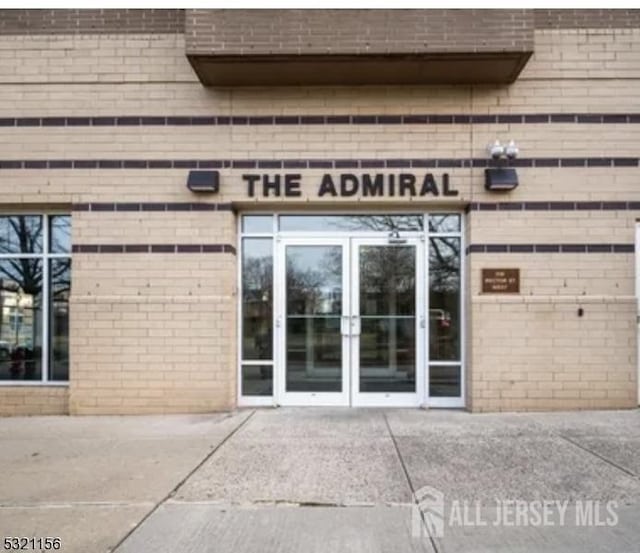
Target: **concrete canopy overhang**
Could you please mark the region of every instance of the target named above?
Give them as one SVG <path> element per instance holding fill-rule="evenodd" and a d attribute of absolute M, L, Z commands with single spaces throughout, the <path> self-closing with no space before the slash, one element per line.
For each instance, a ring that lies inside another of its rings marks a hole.
<path fill-rule="evenodd" d="M 534 23 L 532 10 L 435 10 L 187 10 L 185 22 L 186 55 L 202 83 L 207 86 L 371 85 L 434 84 L 507 84 L 516 79 L 533 53 L 534 45 Z"/>

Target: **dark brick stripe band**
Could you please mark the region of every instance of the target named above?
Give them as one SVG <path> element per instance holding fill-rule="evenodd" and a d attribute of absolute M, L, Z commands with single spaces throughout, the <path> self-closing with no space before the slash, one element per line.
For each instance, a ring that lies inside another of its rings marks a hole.
<path fill-rule="evenodd" d="M 72 211 L 113 212 L 162 212 L 185 211 L 231 211 L 232 207 L 231 203 L 199 203 L 177 202 L 162 203 L 158 202 L 151 202 L 143 203 L 81 203 L 72 205 Z"/>
<path fill-rule="evenodd" d="M 236 250 L 234 246 L 226 244 L 116 244 L 112 245 L 80 244 L 74 244 L 72 248 L 72 253 L 91 253 L 95 254 L 118 253 L 214 253 L 227 253 L 236 254 Z"/>
<path fill-rule="evenodd" d="M 478 211 L 614 211 L 640 210 L 640 201 L 552 201 L 548 202 L 538 201 L 531 202 L 474 202 L 466 206 L 465 212 Z M 83 203 L 73 204 L 72 212 L 164 212 L 187 211 L 195 212 L 204 211 L 233 211 L 232 203 L 155 202 L 135 202 L 133 203 Z"/>
<path fill-rule="evenodd" d="M 458 168 L 483 168 L 497 166 L 495 161 L 484 158 L 449 158 L 403 159 L 310 159 L 256 160 L 247 159 L 235 160 L 207 160 L 187 159 L 169 160 L 165 159 L 143 160 L 93 159 L 69 160 L 0 160 L 0 170 L 41 169 L 217 169 L 225 168 L 240 169 L 366 169 L 386 168 L 401 169 Z M 588 158 L 525 158 L 513 160 L 509 166 L 525 168 L 565 168 L 639 167 L 640 157 L 590 157 Z"/>
<path fill-rule="evenodd" d="M 634 253 L 635 249 L 634 244 L 472 244 L 466 248 L 466 254 L 479 253 Z"/>
<path fill-rule="evenodd" d="M 626 210 L 640 210 L 640 201 L 552 201 L 548 202 L 540 201 L 534 201 L 530 202 L 473 202 L 466 207 L 466 212 L 475 211 L 582 211 L 586 210 L 603 211 Z"/>
<path fill-rule="evenodd" d="M 98 126 L 193 126 L 266 125 L 354 125 L 475 124 L 541 124 L 556 123 L 603 124 L 640 123 L 640 113 L 546 113 L 541 114 L 411 114 L 389 115 L 302 115 L 280 116 L 276 115 L 258 116 L 245 115 L 237 116 L 147 116 L 143 115 L 125 116 L 24 117 L 8 117 L 0 118 L 0 126 L 7 127 L 75 127 Z"/>

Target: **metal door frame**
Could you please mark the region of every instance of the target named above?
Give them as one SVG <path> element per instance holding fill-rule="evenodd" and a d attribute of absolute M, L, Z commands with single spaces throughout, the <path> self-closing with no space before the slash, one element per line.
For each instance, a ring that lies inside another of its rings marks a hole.
<path fill-rule="evenodd" d="M 275 256 L 275 286 L 274 296 L 276 308 L 275 313 L 275 330 L 277 334 L 274 370 L 274 391 L 277 404 L 285 406 L 350 406 L 349 357 L 349 335 L 347 331 L 350 287 L 349 282 L 350 265 L 349 260 L 349 238 L 278 237 L 276 241 Z M 286 387 L 286 310 L 287 304 L 286 293 L 286 250 L 287 246 L 340 246 L 342 250 L 342 311 L 341 315 L 342 379 L 342 392 L 287 392 Z"/>
<path fill-rule="evenodd" d="M 238 290 L 242 290 L 242 240 L 246 237 L 272 238 L 274 275 L 273 288 L 273 356 L 271 361 L 242 360 L 242 346 L 237 347 L 237 396 L 239 406 L 276 406 L 282 404 L 282 392 L 285 383 L 281 381 L 284 374 L 282 329 L 278 327 L 278 316 L 284 311 L 282 306 L 284 287 L 281 244 L 285 241 L 293 243 L 347 243 L 346 249 L 354 239 L 375 239 L 388 240 L 388 234 L 357 231 L 350 232 L 280 231 L 278 221 L 281 214 L 303 214 L 295 211 L 264 211 L 260 210 L 240 214 L 237 219 L 237 228 L 240 241 L 237 281 Z M 460 269 L 461 348 L 459 361 L 436 361 L 430 359 L 428 343 L 430 319 L 427 315 L 423 343 L 424 350 L 418 361 L 424 367 L 419 372 L 423 385 L 419 405 L 435 408 L 458 408 L 466 406 L 468 361 L 466 347 L 466 338 L 468 334 L 467 305 L 468 286 L 467 275 L 467 261 L 464 251 L 466 232 L 466 218 L 456 210 L 442 210 L 436 209 L 421 213 L 424 218 L 424 231 L 401 231 L 401 236 L 410 240 L 419 239 L 424 241 L 422 266 L 424 271 L 423 308 L 426 316 L 429 312 L 429 242 L 432 237 L 456 237 L 461 240 Z M 429 373 L 431 363 L 438 365 L 460 365 L 461 395 L 457 397 L 429 397 Z M 242 363 L 249 365 L 273 365 L 273 394 L 269 396 L 242 396 Z M 429 230 L 428 221 L 430 215 L 441 213 L 459 213 L 461 226 L 459 231 L 432 234 Z M 272 231 L 246 234 L 242 231 L 242 215 L 267 215 L 273 218 Z M 239 344 L 242 336 L 242 295 L 238 294 L 237 306 L 238 312 L 237 332 Z M 404 214 L 406 210 L 390 209 L 373 209 L 365 211 L 367 216 L 379 213 Z M 315 210 L 308 213 L 315 215 L 341 215 L 345 210 Z M 637 257 L 637 294 L 640 302 L 640 257 Z M 640 256 L 640 220 L 636 231 L 637 243 L 636 250 Z M 639 377 L 638 392 L 640 404 L 640 351 L 638 362 Z M 347 260 L 350 271 L 351 258 Z M 303 401 L 300 405 L 312 405 Z"/>
<path fill-rule="evenodd" d="M 388 238 L 376 237 L 369 238 L 352 238 L 350 242 L 351 250 L 351 311 L 350 315 L 351 327 L 351 357 L 350 361 L 351 373 L 351 405 L 358 407 L 416 407 L 423 404 L 425 396 L 425 385 L 426 365 L 425 344 L 427 325 L 425 318 L 425 290 L 426 286 L 425 269 L 424 240 L 420 238 L 408 238 L 396 243 L 390 243 Z M 410 246 L 415 248 L 415 357 L 416 361 L 415 370 L 415 392 L 359 392 L 360 378 L 360 328 L 361 324 L 360 315 L 360 247 L 369 245 L 391 247 Z"/>

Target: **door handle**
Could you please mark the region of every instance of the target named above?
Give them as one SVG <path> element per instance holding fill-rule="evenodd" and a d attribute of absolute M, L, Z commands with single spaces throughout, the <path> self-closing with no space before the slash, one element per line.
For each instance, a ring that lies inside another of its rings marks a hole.
<path fill-rule="evenodd" d="M 351 332 L 353 336 L 359 336 L 361 332 L 360 318 L 356 315 L 351 316 Z"/>
<path fill-rule="evenodd" d="M 349 317 L 347 316 L 342 316 L 341 319 L 341 332 L 342 336 L 346 337 L 350 336 L 350 332 Z"/>

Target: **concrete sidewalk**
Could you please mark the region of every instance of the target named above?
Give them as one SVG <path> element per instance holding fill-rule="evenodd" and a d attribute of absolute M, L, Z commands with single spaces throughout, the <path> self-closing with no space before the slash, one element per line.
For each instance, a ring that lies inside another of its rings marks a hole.
<path fill-rule="evenodd" d="M 640 551 L 640 411 L 478 415 L 449 411 L 283 408 L 204 416 L 127 417 L 61 417 L 0 419 L 0 536 L 61 536 L 64 552 L 111 551 L 122 553 L 354 551 L 522 552 Z M 441 504 L 430 503 L 431 513 L 421 518 L 412 495 L 426 486 L 441 495 Z M 550 517 L 545 526 L 535 523 L 536 501 L 559 501 L 548 505 Z M 590 506 L 592 519 L 579 519 L 586 506 Z M 513 500 L 521 502 L 517 525 Z"/>

